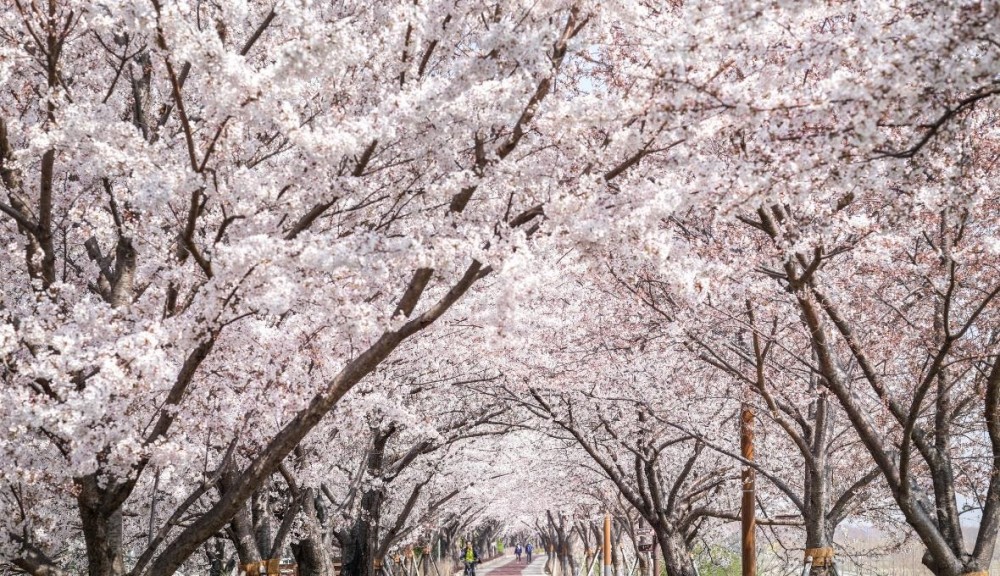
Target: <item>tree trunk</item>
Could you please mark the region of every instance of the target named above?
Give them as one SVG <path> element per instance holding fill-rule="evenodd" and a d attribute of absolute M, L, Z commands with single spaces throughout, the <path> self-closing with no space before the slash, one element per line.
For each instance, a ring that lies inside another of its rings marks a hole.
<path fill-rule="evenodd" d="M 647 553 L 643 552 L 637 552 L 637 561 L 638 563 L 637 574 L 642 575 L 647 575 L 651 574 L 650 569 L 650 564 L 649 559 Z"/>
<path fill-rule="evenodd" d="M 825 475 L 821 472 L 817 472 L 806 466 L 805 479 L 805 499 L 806 509 L 803 518 L 806 535 L 805 548 L 823 548 L 832 547 L 832 532 L 825 512 L 827 508 L 827 484 Z M 810 576 L 832 576 L 832 570 L 826 564 L 813 564 L 810 570 Z M 825 470 L 825 452 L 816 456 L 817 464 L 821 470 Z"/>
<path fill-rule="evenodd" d="M 362 498 L 360 511 L 358 516 L 350 530 L 343 547 L 344 560 L 343 569 L 343 576 L 376 576 L 374 565 L 377 542 L 380 512 L 383 496 L 380 490 L 374 489 L 366 492 Z"/>
<path fill-rule="evenodd" d="M 570 555 L 571 553 L 569 546 L 565 538 L 564 539 L 560 533 L 560 543 L 558 546 L 558 550 L 557 555 L 559 563 L 559 576 L 575 576 L 572 568 Z"/>
<path fill-rule="evenodd" d="M 334 570 L 332 561 L 322 545 L 317 543 L 313 538 L 309 537 L 291 543 L 291 548 L 298 566 L 299 576 L 325 576 L 334 574 Z"/>
<path fill-rule="evenodd" d="M 491 540 L 490 542 L 489 534 L 482 534 L 474 540 L 476 548 L 481 556 L 481 560 L 484 561 L 491 557 L 492 553 Z"/>
<path fill-rule="evenodd" d="M 334 564 L 330 549 L 326 542 L 317 514 L 315 495 L 312 488 L 305 488 L 302 505 L 303 523 L 306 536 L 291 545 L 299 570 L 299 576 L 334 576 Z"/>
<path fill-rule="evenodd" d="M 236 514 L 230 524 L 234 545 L 236 549 L 238 558 L 242 564 L 246 564 L 260 561 L 262 556 L 258 549 L 253 533 L 253 529 L 249 511 L 245 508 Z"/>
<path fill-rule="evenodd" d="M 369 488 L 363 493 L 357 518 L 345 538 L 341 539 L 343 551 L 342 576 L 377 576 L 377 571 L 374 566 L 375 560 L 384 560 L 377 557 L 381 507 L 384 499 L 384 494 L 381 488 Z M 383 465 L 385 450 L 390 438 L 397 431 L 392 425 L 388 430 L 373 429 L 374 441 L 368 455 L 367 474 L 370 478 L 379 479 Z"/>
<path fill-rule="evenodd" d="M 78 481 L 81 491 L 77 499 L 86 546 L 89 576 L 122 576 L 125 572 L 122 550 L 122 512 L 120 507 L 110 510 L 105 508 L 102 501 L 105 493 L 98 488 L 96 476 L 89 476 Z"/>
<path fill-rule="evenodd" d="M 430 551 L 430 547 L 423 549 L 421 556 L 420 567 L 420 576 L 431 576 L 431 561 L 432 555 Z"/>
<path fill-rule="evenodd" d="M 562 548 L 562 553 L 559 557 L 559 573 L 563 576 L 576 576 L 576 562 L 573 561 L 573 554 L 568 545 Z"/>
<path fill-rule="evenodd" d="M 679 533 L 658 531 L 657 539 L 661 549 L 667 576 L 697 576 L 692 553 L 683 535 Z"/>
<path fill-rule="evenodd" d="M 533 561 L 535 555 L 545 554 L 545 559 L 544 570 L 547 574 L 556 575 L 559 570 L 556 553 L 556 541 L 554 537 L 547 537 L 541 539 L 541 546 L 533 551 L 531 556 Z"/>
<path fill-rule="evenodd" d="M 251 511 L 253 520 L 254 534 L 257 544 L 257 548 L 264 559 L 268 558 L 274 534 L 274 526 L 273 515 L 271 514 L 268 490 L 266 485 L 254 492 L 251 498 Z"/>
<path fill-rule="evenodd" d="M 258 547 L 254 534 L 252 518 L 247 503 L 244 503 L 234 515 L 229 524 L 231 538 L 235 548 L 240 564 L 259 562 L 262 558 L 262 554 Z M 220 492 L 225 493 L 235 481 L 234 473 L 230 471 L 222 476 L 220 484 Z"/>
<path fill-rule="evenodd" d="M 225 559 L 225 547 L 223 539 L 215 539 L 214 543 L 205 543 L 206 554 L 209 564 L 209 576 L 223 576 L 224 563 Z"/>
<path fill-rule="evenodd" d="M 820 384 L 817 378 L 813 377 L 810 381 L 810 394 L 816 394 L 816 399 L 811 402 L 809 408 L 809 417 L 814 423 L 814 437 L 810 439 L 811 445 L 811 454 L 814 463 L 811 467 L 808 462 L 804 466 L 804 488 L 803 499 L 805 506 L 803 518 L 806 535 L 805 548 L 823 548 L 832 547 L 833 530 L 826 515 L 829 508 L 828 456 L 829 448 L 827 437 L 830 429 L 830 414 L 827 397 L 822 394 L 817 394 Z M 832 573 L 828 565 L 822 564 L 818 565 L 814 564 L 810 569 L 810 576 L 827 576 Z"/>
<path fill-rule="evenodd" d="M 824 536 L 816 536 L 807 528 L 806 548 L 823 548 L 832 547 L 832 541 Z M 824 563 L 812 563 L 809 574 L 812 576 L 833 576 L 834 573 L 830 565 L 831 560 Z"/>

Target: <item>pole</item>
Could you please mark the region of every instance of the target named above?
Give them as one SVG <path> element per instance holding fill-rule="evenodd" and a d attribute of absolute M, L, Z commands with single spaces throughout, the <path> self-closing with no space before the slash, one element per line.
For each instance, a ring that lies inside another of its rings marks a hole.
<path fill-rule="evenodd" d="M 611 576 L 612 557 L 611 518 L 610 514 L 606 513 L 604 521 L 603 556 L 603 576 Z"/>
<path fill-rule="evenodd" d="M 658 544 L 658 539 L 654 537 L 652 549 L 651 553 L 652 559 L 651 563 L 652 565 L 652 576 L 660 576 L 660 570 Z"/>
<path fill-rule="evenodd" d="M 757 561 L 756 556 L 755 531 L 755 470 L 750 466 L 745 464 L 742 471 L 742 503 L 741 512 L 742 576 L 756 576 Z M 747 404 L 742 404 L 741 411 L 740 441 L 742 457 L 748 461 L 754 461 L 753 427 L 754 423 L 754 414 L 751 407 Z"/>

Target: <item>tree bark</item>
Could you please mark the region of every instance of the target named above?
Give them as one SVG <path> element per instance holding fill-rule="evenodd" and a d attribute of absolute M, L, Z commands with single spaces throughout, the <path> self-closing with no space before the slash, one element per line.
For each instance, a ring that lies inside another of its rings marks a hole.
<path fill-rule="evenodd" d="M 361 511 L 348 533 L 346 540 L 343 544 L 344 563 L 343 568 L 343 576 L 375 576 L 376 572 L 374 568 L 375 555 L 380 518 L 379 514 L 383 497 L 380 489 L 367 490 L 361 501 Z"/>
<path fill-rule="evenodd" d="M 213 545 L 206 542 L 206 555 L 209 561 L 210 568 L 209 571 L 209 576 L 223 576 L 225 555 L 225 548 L 223 539 L 216 539 Z"/>
<path fill-rule="evenodd" d="M 313 488 L 304 488 L 302 508 L 303 522 L 306 536 L 291 545 L 299 570 L 299 576 L 325 576 L 334 574 L 334 564 L 330 548 L 327 544 L 317 516 L 315 501 L 315 494 Z"/>
<path fill-rule="evenodd" d="M 690 548 L 682 534 L 672 531 L 668 532 L 661 530 L 657 530 L 657 538 L 661 549 L 667 576 L 697 576 L 692 554 Z"/>
<path fill-rule="evenodd" d="M 98 479 L 94 476 L 88 476 L 78 482 L 80 493 L 77 499 L 87 554 L 89 576 L 120 576 L 125 573 L 124 560 L 122 554 L 122 512 L 120 506 L 111 509 L 103 502 L 105 493 L 98 486 Z"/>
<path fill-rule="evenodd" d="M 268 554 L 271 548 L 271 544 L 273 540 L 273 516 L 270 511 L 268 490 L 266 485 L 260 489 L 255 491 L 251 499 L 251 510 L 253 521 L 253 532 L 256 543 L 256 547 L 263 559 L 268 559 Z"/>
<path fill-rule="evenodd" d="M 262 555 L 255 539 L 251 514 L 248 506 L 245 502 L 234 515 L 229 524 L 230 536 L 235 548 L 240 563 L 245 565 L 251 563 L 258 562 L 262 559 Z M 234 473 L 230 471 L 223 475 L 220 481 L 220 492 L 225 493 L 233 482 L 235 482 Z"/>
<path fill-rule="evenodd" d="M 381 514 L 381 508 L 385 497 L 381 484 L 375 487 L 366 489 L 362 497 L 358 515 L 346 536 L 341 541 L 343 549 L 343 576 L 376 576 L 374 565 L 378 549 Z M 389 440 L 395 432 L 395 427 L 385 430 L 375 430 L 375 438 L 368 456 L 367 475 L 375 480 L 380 477 L 385 458 L 385 450 Z"/>

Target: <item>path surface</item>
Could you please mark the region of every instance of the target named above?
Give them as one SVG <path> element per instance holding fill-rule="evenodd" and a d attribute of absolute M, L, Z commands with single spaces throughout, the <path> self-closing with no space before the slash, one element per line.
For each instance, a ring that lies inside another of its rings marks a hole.
<path fill-rule="evenodd" d="M 535 556 L 531 564 L 520 563 L 516 563 L 514 555 L 502 557 L 498 559 L 479 566 L 476 571 L 476 576 L 544 576 L 545 555 Z"/>

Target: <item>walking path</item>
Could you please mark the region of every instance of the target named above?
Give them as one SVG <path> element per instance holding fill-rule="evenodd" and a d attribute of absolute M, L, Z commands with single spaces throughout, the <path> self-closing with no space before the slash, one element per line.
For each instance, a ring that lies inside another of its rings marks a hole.
<path fill-rule="evenodd" d="M 545 555 L 535 556 L 530 564 L 521 563 L 517 563 L 513 555 L 505 556 L 479 566 L 476 571 L 477 576 L 544 576 Z"/>

